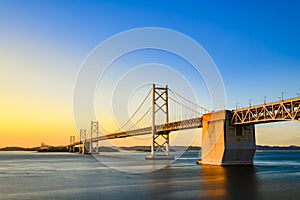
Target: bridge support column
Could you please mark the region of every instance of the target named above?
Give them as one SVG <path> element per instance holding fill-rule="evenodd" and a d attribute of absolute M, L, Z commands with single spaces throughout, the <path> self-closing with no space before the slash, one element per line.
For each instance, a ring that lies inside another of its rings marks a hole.
<path fill-rule="evenodd" d="M 197 163 L 201 164 L 222 165 L 252 165 L 256 147 L 255 140 L 255 128 L 253 124 L 243 125 L 234 125 L 231 123 L 232 115 L 230 111 L 224 110 L 203 115 L 202 143 L 202 153 L 201 160 Z"/>
<path fill-rule="evenodd" d="M 75 152 L 75 144 L 74 146 L 75 140 L 75 136 L 70 136 L 70 143 L 69 148 L 69 152 Z"/>
<path fill-rule="evenodd" d="M 161 133 L 154 134 L 152 140 L 153 142 L 151 148 L 151 154 L 146 157 L 145 159 L 148 160 L 174 160 L 174 156 L 170 154 L 169 149 L 169 132 L 159 132 Z"/>
<path fill-rule="evenodd" d="M 99 152 L 99 146 L 98 141 L 97 139 L 95 140 L 96 139 L 92 140 L 94 139 L 92 138 L 98 138 L 99 134 L 98 121 L 94 122 L 95 121 L 91 121 L 91 132 L 90 136 L 89 151 L 90 154 L 98 154 Z"/>
<path fill-rule="evenodd" d="M 151 154 L 145 157 L 146 160 L 173 160 L 174 156 L 169 154 L 169 135 L 170 131 L 166 131 L 158 132 L 156 130 L 156 117 L 156 113 L 160 111 L 165 117 L 165 122 L 167 123 L 169 122 L 168 99 L 168 85 L 164 88 L 160 87 L 156 87 L 154 83 L 152 86 L 152 137 Z"/>
<path fill-rule="evenodd" d="M 90 152 L 90 142 L 85 142 L 84 141 L 83 146 L 82 154 L 89 154 Z"/>
<path fill-rule="evenodd" d="M 80 142 L 79 153 L 84 154 L 85 154 L 85 148 L 86 134 L 86 129 L 81 129 L 80 132 Z"/>

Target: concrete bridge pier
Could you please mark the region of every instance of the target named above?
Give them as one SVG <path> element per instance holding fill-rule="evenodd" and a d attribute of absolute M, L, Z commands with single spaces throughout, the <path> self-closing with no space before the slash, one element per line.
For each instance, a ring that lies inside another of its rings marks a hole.
<path fill-rule="evenodd" d="M 82 154 L 88 154 L 89 152 L 89 150 L 90 146 L 89 148 L 90 143 L 88 142 L 82 142 L 81 146 L 80 144 L 79 153 Z"/>
<path fill-rule="evenodd" d="M 75 146 L 73 145 L 69 145 L 68 148 L 69 152 L 75 152 Z"/>
<path fill-rule="evenodd" d="M 198 161 L 198 164 L 223 165 L 253 165 L 253 160 L 255 152 L 256 145 L 255 140 L 255 128 L 253 124 L 243 125 L 233 125 L 231 122 L 232 116 L 231 111 L 224 110 L 221 111 L 210 113 L 203 115 L 202 143 L 202 153 L 201 160 Z"/>
<path fill-rule="evenodd" d="M 84 154 L 98 154 L 99 152 L 99 150 L 98 145 L 96 145 L 92 144 L 96 142 L 84 142 L 82 146 L 82 149 L 81 153 Z"/>
<path fill-rule="evenodd" d="M 79 152 L 77 153 L 81 154 L 84 154 L 84 144 L 80 144 L 79 147 Z"/>

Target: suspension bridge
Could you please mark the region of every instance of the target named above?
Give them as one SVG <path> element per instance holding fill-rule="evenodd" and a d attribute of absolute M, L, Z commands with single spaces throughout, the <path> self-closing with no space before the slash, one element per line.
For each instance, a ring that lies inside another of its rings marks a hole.
<path fill-rule="evenodd" d="M 253 164 L 253 159 L 256 145 L 255 140 L 255 124 L 295 120 L 300 122 L 300 97 L 296 98 L 279 101 L 230 111 L 224 110 L 213 112 L 197 104 L 174 91 L 167 86 L 163 87 L 157 87 L 154 83 L 151 88 L 137 108 L 126 122 L 116 130 L 112 132 L 107 131 L 96 121 L 91 122 L 89 138 L 86 129 L 81 129 L 79 139 L 77 142 L 75 136 L 70 136 L 70 143 L 68 146 L 71 151 L 74 151 L 74 147 L 79 145 L 79 151 L 82 153 L 99 153 L 99 141 L 106 140 L 151 134 L 152 139 L 151 146 L 151 152 L 146 158 L 146 160 L 171 160 L 175 158 L 170 153 L 170 133 L 174 131 L 198 128 L 202 128 L 202 154 L 200 163 L 205 164 L 230 165 L 247 164 Z M 105 134 L 100 135 L 100 132 Z"/>

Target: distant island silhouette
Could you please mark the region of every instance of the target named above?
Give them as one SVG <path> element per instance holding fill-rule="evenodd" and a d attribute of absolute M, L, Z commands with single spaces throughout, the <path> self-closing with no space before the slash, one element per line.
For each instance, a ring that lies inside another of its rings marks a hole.
<path fill-rule="evenodd" d="M 12 147 L 8 147 L 0 148 L 0 151 L 26 151 L 47 152 L 69 152 L 69 151 L 66 147 L 60 146 L 44 146 L 27 148 L 23 147 L 11 146 Z M 149 152 L 150 152 L 152 147 L 148 146 L 133 146 L 131 147 L 99 147 L 100 152 L 111 152 L 128 151 Z M 293 145 L 289 146 L 274 146 L 260 145 L 256 145 L 256 150 L 300 150 L 300 147 L 298 146 Z M 185 146 L 171 146 L 170 149 L 171 152 L 182 151 L 200 151 L 202 147 L 192 146 L 187 147 Z"/>

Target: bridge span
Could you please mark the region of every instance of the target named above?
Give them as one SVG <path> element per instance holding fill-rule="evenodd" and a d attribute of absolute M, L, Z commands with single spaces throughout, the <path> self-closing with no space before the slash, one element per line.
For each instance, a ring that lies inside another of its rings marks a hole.
<path fill-rule="evenodd" d="M 273 122 L 281 121 L 300 120 L 300 97 L 289 99 L 270 103 L 254 106 L 249 107 L 235 110 L 232 111 L 233 115 L 233 117 L 232 122 L 237 125 L 240 124 L 255 124 Z"/>
<path fill-rule="evenodd" d="M 158 134 L 162 132 L 168 132 L 181 130 L 197 128 L 202 128 L 202 117 L 198 117 L 198 118 L 187 119 L 185 120 L 172 122 L 155 126 L 155 128 Z M 86 142 L 97 141 L 101 141 L 105 140 L 123 138 L 127 137 L 144 135 L 151 134 L 152 132 L 152 128 L 153 127 L 150 126 L 146 127 L 132 130 L 119 132 L 106 135 L 100 136 L 93 138 L 89 138 L 85 140 Z M 78 145 L 82 142 L 78 141 L 73 143 L 71 144 L 73 145 Z"/>
<path fill-rule="evenodd" d="M 244 108 L 233 110 L 224 110 L 212 112 L 194 103 L 167 87 L 156 87 L 153 83 L 152 88 L 134 114 L 135 115 L 142 105 L 145 103 L 145 99 L 152 94 L 151 106 L 138 122 L 142 120 L 149 111 L 152 111 L 151 115 L 152 119 L 151 126 L 126 130 L 120 129 L 114 132 L 99 136 L 99 122 L 91 122 L 90 137 L 87 138 L 86 129 L 80 129 L 80 139 L 75 142 L 75 136 L 71 136 L 69 147 L 72 151 L 76 145 L 80 145 L 80 151 L 83 153 L 98 153 L 98 141 L 152 134 L 151 153 L 145 158 L 150 160 L 154 159 L 174 159 L 169 150 L 169 138 L 172 131 L 198 128 L 202 128 L 202 154 L 199 163 L 203 164 L 224 165 L 244 165 L 253 164 L 253 159 L 256 145 L 255 140 L 255 124 L 295 120 L 300 122 L 300 97 Z M 170 116 L 171 110 L 169 110 L 170 105 L 169 101 L 178 106 L 194 114 L 188 118 L 174 119 L 170 122 Z M 156 122 L 156 117 L 158 112 L 163 113 L 165 122 L 158 124 Z M 159 138 L 163 138 L 163 142 L 159 142 Z M 173 93 L 175 97 L 171 95 L 169 93 Z M 105 131 L 100 125 L 103 132 Z M 132 116 L 127 122 L 131 120 Z"/>

